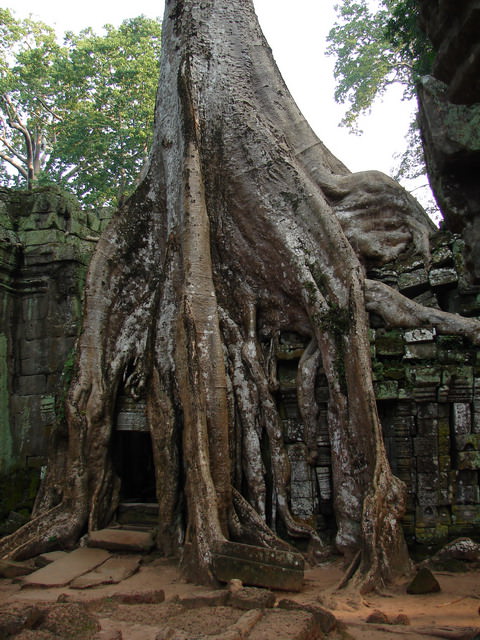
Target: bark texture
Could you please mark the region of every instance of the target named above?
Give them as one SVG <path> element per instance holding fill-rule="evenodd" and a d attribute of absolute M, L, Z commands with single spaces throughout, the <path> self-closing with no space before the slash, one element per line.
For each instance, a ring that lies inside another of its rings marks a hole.
<path fill-rule="evenodd" d="M 313 446 L 316 429 L 315 375 L 321 364 L 329 383 L 329 429 L 331 441 L 338 547 L 352 562 L 353 581 L 367 591 L 408 567 L 408 557 L 399 522 L 404 509 L 404 485 L 392 475 L 385 452 L 372 384 L 366 301 L 377 312 L 392 303 L 382 288 L 364 280 L 364 264 L 383 264 L 408 249 L 428 260 L 428 239 L 432 226 L 416 202 L 392 180 L 376 171 L 352 175 L 317 139 L 290 96 L 261 32 L 250 0 L 167 0 L 154 146 L 142 184 L 101 238 L 89 272 L 83 332 L 79 342 L 77 375 L 72 384 L 67 405 L 68 431 L 57 434 L 56 453 L 37 503 L 37 516 L 28 526 L 1 542 L 1 553 L 19 558 L 52 543 L 52 537 L 73 541 L 86 526 L 90 530 L 107 524 L 118 502 L 119 483 L 112 466 L 110 446 L 116 400 L 120 391 L 146 398 L 154 455 L 160 514 L 158 544 L 167 553 L 179 552 L 190 575 L 202 581 L 211 580 L 212 548 L 226 538 L 274 548 L 286 546 L 273 532 L 279 522 L 289 538 L 308 538 L 312 558 L 326 550 L 316 531 L 292 516 L 289 498 L 289 469 L 275 397 L 276 381 L 275 345 L 282 331 L 295 331 L 310 341 L 297 370 L 298 404 Z M 409 306 L 400 296 L 393 303 L 404 310 L 408 323 Z M 267 442 L 269 470 L 261 452 Z M 479 329 L 472 321 L 469 336 Z M 398 321 L 391 309 L 389 320 Z"/>

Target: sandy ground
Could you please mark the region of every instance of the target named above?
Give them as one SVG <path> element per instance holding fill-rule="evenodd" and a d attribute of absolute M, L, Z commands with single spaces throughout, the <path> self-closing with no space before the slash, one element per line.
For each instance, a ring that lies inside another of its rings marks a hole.
<path fill-rule="evenodd" d="M 394 585 L 382 594 L 372 594 L 362 597 L 343 590 L 338 592 L 334 588 L 342 574 L 341 563 L 334 562 L 320 567 L 306 570 L 304 587 L 301 593 L 276 592 L 277 600 L 287 597 L 301 603 L 319 605 L 332 611 L 341 624 L 341 631 L 335 634 L 339 639 L 377 640 L 401 636 L 406 640 L 420 640 L 425 638 L 424 631 L 431 628 L 448 628 L 480 627 L 480 571 L 460 573 L 433 572 L 441 586 L 441 592 L 424 595 L 406 595 L 406 581 Z M 103 631 L 121 631 L 125 640 L 155 640 L 159 628 L 166 624 L 173 628 L 182 630 L 187 639 L 218 634 L 231 625 L 245 612 L 229 607 L 206 607 L 191 610 L 176 604 L 176 599 L 188 596 L 199 596 L 208 592 L 205 588 L 187 583 L 180 575 L 175 565 L 165 559 L 157 558 L 141 567 L 137 573 L 119 584 L 80 590 L 65 588 L 23 588 L 13 580 L 0 579 L 0 606 L 20 603 L 55 603 L 60 596 L 69 601 L 88 603 L 89 609 L 99 621 Z M 123 605 L 111 600 L 113 594 L 139 592 L 162 589 L 165 593 L 165 602 L 161 604 L 149 604 Z M 383 612 L 391 621 L 401 613 L 408 618 L 409 625 L 367 624 L 366 619 L 375 609 Z M 272 631 L 277 640 L 291 640 L 292 634 L 283 628 Z M 28 631 L 17 637 L 24 639 L 49 638 L 40 632 Z M 73 638 L 72 633 L 65 631 L 64 638 Z"/>

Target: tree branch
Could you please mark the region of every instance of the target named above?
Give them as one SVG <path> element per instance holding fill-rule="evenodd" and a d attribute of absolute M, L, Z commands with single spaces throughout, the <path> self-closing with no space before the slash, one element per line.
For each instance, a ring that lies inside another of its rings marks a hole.
<path fill-rule="evenodd" d="M 7 162 L 12 166 L 26 179 L 28 179 L 28 172 L 16 161 L 5 154 L 1 152 L 0 153 L 0 158 Z"/>
<path fill-rule="evenodd" d="M 27 160 L 25 156 L 22 155 L 19 151 L 15 150 L 5 137 L 1 136 L 0 137 L 0 142 L 4 144 L 7 149 L 19 160 L 23 163 L 26 163 Z"/>

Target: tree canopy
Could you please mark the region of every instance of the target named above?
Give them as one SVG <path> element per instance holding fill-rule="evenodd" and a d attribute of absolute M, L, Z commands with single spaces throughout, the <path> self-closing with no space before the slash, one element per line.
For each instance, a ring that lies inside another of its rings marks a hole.
<path fill-rule="evenodd" d="M 357 126 L 358 117 L 370 109 L 375 99 L 383 94 L 389 85 L 397 83 L 404 87 L 404 94 L 406 98 L 414 96 L 416 80 L 429 71 L 432 61 L 431 45 L 417 23 L 418 8 L 415 0 L 382 0 L 375 2 L 368 0 L 344 0 L 336 7 L 338 19 L 328 36 L 329 45 L 326 53 L 336 57 L 334 71 L 337 84 L 335 95 L 337 102 L 350 105 L 342 122 L 353 129 Z"/>
<path fill-rule="evenodd" d="M 68 32 L 60 44 L 53 29 L 44 23 L 28 19 L 18 20 L 8 9 L 0 9 L 0 155 L 2 176 L 9 185 L 29 188 L 35 183 L 55 182 L 73 192 L 83 204 L 93 206 L 116 205 L 132 188 L 147 155 L 151 140 L 160 51 L 161 22 L 142 16 L 126 20 L 117 28 L 106 24 L 103 35 L 97 35 L 90 27 L 77 34 Z"/>

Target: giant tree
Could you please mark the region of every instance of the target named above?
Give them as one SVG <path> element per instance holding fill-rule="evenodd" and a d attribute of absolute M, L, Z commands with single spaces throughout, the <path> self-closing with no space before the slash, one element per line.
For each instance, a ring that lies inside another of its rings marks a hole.
<path fill-rule="evenodd" d="M 154 142 L 143 181 L 103 235 L 91 263 L 86 291 L 84 328 L 78 344 L 77 367 L 66 406 L 67 428 L 56 434 L 55 449 L 32 521 L 1 543 L 2 554 L 20 558 L 39 551 L 58 541 L 73 542 L 87 528 L 92 531 L 108 523 L 117 505 L 119 484 L 113 466 L 110 446 L 116 400 L 120 392 L 145 398 L 154 452 L 157 492 L 160 509 L 158 543 L 165 553 L 181 552 L 185 570 L 203 582 L 212 578 L 212 559 L 217 543 L 232 539 L 273 548 L 285 546 L 265 522 L 266 482 L 260 441 L 266 442 L 278 518 L 289 537 L 310 539 L 312 555 L 323 552 L 318 532 L 292 517 L 288 494 L 289 470 L 275 398 L 276 381 L 275 342 L 282 331 L 295 331 L 309 341 L 298 368 L 297 397 L 306 430 L 316 433 L 315 375 L 320 363 L 327 376 L 338 548 L 352 561 L 350 575 L 366 590 L 408 567 L 408 558 L 399 522 L 404 506 L 404 485 L 392 475 L 385 453 L 372 383 L 366 308 L 384 315 L 386 321 L 414 326 L 427 322 L 477 338 L 478 323 L 419 306 L 382 284 L 364 279 L 365 264 L 389 261 L 407 249 L 427 259 L 431 224 L 415 201 L 392 180 L 377 172 L 353 174 L 323 146 L 305 121 L 286 88 L 259 27 L 251 0 L 168 0 L 164 22 L 160 89 L 156 109 Z"/>

